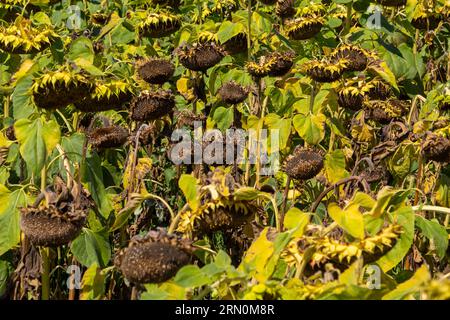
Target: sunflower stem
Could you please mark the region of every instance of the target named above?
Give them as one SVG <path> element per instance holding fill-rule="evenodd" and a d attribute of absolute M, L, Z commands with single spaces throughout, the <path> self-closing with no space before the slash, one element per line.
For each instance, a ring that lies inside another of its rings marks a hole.
<path fill-rule="evenodd" d="M 42 265 L 43 269 L 41 276 L 41 299 L 44 300 L 49 300 L 50 292 L 50 265 L 49 250 L 51 250 L 47 247 L 42 247 L 41 250 Z"/>
<path fill-rule="evenodd" d="M 344 35 L 346 35 L 349 33 L 351 25 L 352 13 L 352 6 L 353 2 L 348 2 L 346 6 L 347 7 L 347 11 L 345 23 Z"/>
<path fill-rule="evenodd" d="M 247 2 L 248 18 L 248 27 L 247 46 L 247 60 L 250 61 L 251 59 L 251 27 L 252 9 L 252 0 L 248 0 Z"/>
<path fill-rule="evenodd" d="M 4 105 L 4 117 L 5 119 L 9 117 L 9 113 L 10 99 L 10 98 L 8 94 L 5 98 Z"/>

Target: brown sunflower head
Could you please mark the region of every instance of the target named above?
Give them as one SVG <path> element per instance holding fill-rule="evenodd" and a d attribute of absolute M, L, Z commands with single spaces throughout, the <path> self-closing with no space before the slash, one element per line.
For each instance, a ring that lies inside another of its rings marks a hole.
<path fill-rule="evenodd" d="M 288 37 L 293 40 L 305 40 L 309 39 L 313 37 L 319 33 L 325 21 L 323 17 L 315 15 L 306 15 L 302 16 L 292 19 L 285 21 L 285 32 Z"/>
<path fill-rule="evenodd" d="M 284 171 L 291 177 L 295 179 L 303 180 L 307 180 L 312 178 L 316 176 L 322 169 L 324 164 L 323 161 L 323 156 L 320 151 L 309 148 L 303 148 L 297 147 L 292 154 L 288 156 L 284 164 Z"/>
<path fill-rule="evenodd" d="M 435 134 L 428 134 L 423 144 L 422 149 L 422 154 L 426 159 L 431 160 L 438 162 L 450 162 L 450 140 L 442 136 Z"/>
<path fill-rule="evenodd" d="M 120 251 L 115 257 L 114 262 L 117 268 L 122 272 L 126 279 L 135 284 L 154 283 L 159 283 L 167 281 L 174 276 L 180 268 L 188 264 L 191 260 L 192 254 L 194 250 L 189 240 L 182 239 L 175 235 L 170 235 L 162 230 L 155 231 L 151 230 L 145 237 L 136 236 L 131 240 L 128 247 Z"/>
<path fill-rule="evenodd" d="M 406 5 L 407 0 L 376 0 L 376 2 L 384 6 L 391 7 L 398 7 Z"/>
<path fill-rule="evenodd" d="M 137 70 L 139 77 L 148 83 L 153 84 L 162 84 L 166 82 L 173 76 L 175 69 L 173 63 L 169 61 L 164 59 L 154 58 L 139 60 L 137 63 Z"/>
<path fill-rule="evenodd" d="M 282 76 L 289 72 L 293 65 L 294 53 L 291 51 L 283 52 L 275 51 L 262 56 L 261 56 L 257 62 L 255 61 L 248 62 L 246 65 L 247 72 L 256 78 L 261 78 L 267 76 L 271 76 L 275 77 Z"/>
<path fill-rule="evenodd" d="M 109 126 L 96 129 L 89 133 L 89 141 L 93 148 L 97 149 L 116 148 L 122 146 L 127 140 L 129 136 L 128 130 L 120 126 L 114 125 L 113 126 Z"/>
<path fill-rule="evenodd" d="M 220 96 L 222 101 L 223 101 L 227 104 L 237 104 L 242 102 L 247 98 L 248 94 L 248 90 L 234 81 L 232 81 L 225 83 L 218 91 L 219 96 Z"/>
<path fill-rule="evenodd" d="M 223 45 L 225 50 L 229 55 L 233 55 L 245 52 L 247 52 L 248 46 L 246 33 L 243 33 L 243 32 L 236 35 L 230 39 L 226 41 Z"/>
<path fill-rule="evenodd" d="M 226 51 L 220 45 L 215 42 L 199 42 L 192 45 L 183 45 L 177 48 L 176 52 L 178 55 L 180 63 L 187 68 L 194 71 L 203 71 L 203 72 L 219 63 L 226 54 Z"/>
<path fill-rule="evenodd" d="M 94 112 L 110 110 L 121 110 L 125 104 L 129 103 L 133 96 L 133 85 L 127 81 L 117 80 L 113 80 L 111 81 L 97 82 L 91 95 L 81 100 L 74 102 L 76 108 L 84 112 Z"/>
<path fill-rule="evenodd" d="M 87 193 L 84 189 L 79 192 L 75 191 L 76 189 L 69 190 L 63 181 L 57 176 L 55 186 L 46 190 L 47 205 L 42 205 L 30 206 L 20 209 L 21 215 L 20 227 L 22 231 L 34 245 L 50 247 L 65 245 L 77 237 L 81 231 L 86 221 L 87 213 L 92 204 L 88 198 Z"/>
<path fill-rule="evenodd" d="M 442 15 L 438 13 L 432 12 L 430 13 L 424 12 L 414 17 L 413 18 L 411 22 L 414 28 L 421 30 L 433 30 L 437 28 L 439 24 L 443 19 Z"/>
<path fill-rule="evenodd" d="M 297 10 L 296 9 L 294 5 L 295 0 L 277 0 L 276 5 L 275 11 L 276 15 L 283 19 L 291 18 L 295 15 Z"/>
<path fill-rule="evenodd" d="M 260 0 L 258 1 L 265 5 L 273 5 L 277 3 L 277 0 Z"/>
<path fill-rule="evenodd" d="M 388 85 L 384 82 L 380 80 L 370 80 L 365 86 L 367 93 L 367 95 L 370 99 L 375 100 L 386 100 L 392 93 L 392 91 L 389 85 Z"/>
<path fill-rule="evenodd" d="M 365 50 L 357 46 L 351 45 L 343 45 L 335 50 L 330 57 L 332 61 L 336 62 L 342 59 L 347 60 L 346 71 L 363 71 L 367 67 L 368 61 L 368 56 Z"/>
<path fill-rule="evenodd" d="M 158 119 L 171 112 L 175 105 L 175 100 L 174 96 L 170 90 L 165 90 L 161 89 L 156 91 L 143 91 L 139 96 L 134 98 L 131 103 L 131 118 L 136 121 L 145 121 L 154 120 Z"/>
<path fill-rule="evenodd" d="M 170 35 L 174 33 L 180 29 L 181 25 L 181 18 L 167 11 L 161 10 L 157 12 L 151 12 L 147 14 L 145 18 L 138 26 L 138 30 L 140 35 L 144 37 L 157 38 L 165 37 Z"/>
<path fill-rule="evenodd" d="M 111 16 L 111 14 L 99 12 L 95 12 L 97 13 L 93 13 L 90 18 L 91 23 L 96 26 L 102 26 L 106 25 L 109 21 Z"/>
<path fill-rule="evenodd" d="M 410 105 L 405 101 L 394 99 L 389 99 L 387 100 L 372 100 L 364 102 L 365 112 L 365 117 L 376 121 L 382 124 L 386 124 L 390 122 L 394 119 L 397 119 L 404 115 Z"/>
<path fill-rule="evenodd" d="M 305 67 L 306 74 L 314 80 L 318 82 L 333 82 L 339 79 L 343 74 L 346 69 L 347 64 L 347 60 L 343 59 L 336 62 L 330 61 L 326 59 L 319 61 L 317 60 L 309 62 Z"/>
<path fill-rule="evenodd" d="M 338 101 L 339 105 L 343 108 L 348 109 L 355 111 L 360 110 L 363 106 L 364 99 L 366 92 L 362 86 L 362 88 L 356 85 L 349 85 L 344 87 L 338 91 Z"/>
<path fill-rule="evenodd" d="M 35 80 L 31 88 L 34 102 L 39 108 L 48 109 L 54 109 L 63 108 L 72 103 L 75 103 L 89 97 L 93 92 L 95 88 L 94 84 L 88 77 L 81 73 L 76 73 L 72 71 L 62 69 L 54 72 L 47 72 Z"/>

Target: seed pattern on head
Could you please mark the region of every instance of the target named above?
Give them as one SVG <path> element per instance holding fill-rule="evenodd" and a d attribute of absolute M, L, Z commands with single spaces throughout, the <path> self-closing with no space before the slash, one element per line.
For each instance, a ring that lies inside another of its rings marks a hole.
<path fill-rule="evenodd" d="M 196 71 L 205 71 L 219 63 L 226 54 L 226 52 L 223 47 L 218 44 L 214 42 L 199 42 L 192 45 L 183 45 L 176 49 L 177 54 L 180 62 L 183 66 L 191 70 Z"/>
<path fill-rule="evenodd" d="M 139 77 L 145 81 L 150 84 L 162 84 L 166 82 L 173 76 L 175 69 L 174 65 L 169 61 L 164 59 L 156 58 L 150 58 L 137 61 L 137 70 Z"/>
<path fill-rule="evenodd" d="M 428 160 L 432 160 L 438 162 L 450 162 L 450 140 L 442 136 L 435 134 L 428 134 L 423 144 L 422 151 L 422 155 L 428 159 Z"/>
<path fill-rule="evenodd" d="M 120 126 L 115 125 L 96 129 L 89 133 L 89 141 L 94 149 L 99 149 L 114 148 L 122 146 L 127 140 L 129 135 L 128 131 L 124 128 Z"/>
<path fill-rule="evenodd" d="M 323 166 L 323 155 L 319 151 L 312 149 L 307 148 L 297 147 L 292 154 L 287 157 L 284 164 L 284 171 L 291 177 L 295 179 L 304 180 L 310 179 L 314 177 L 322 170 Z"/>
<path fill-rule="evenodd" d="M 175 105 L 175 100 L 174 96 L 170 90 L 161 90 L 163 89 L 155 91 L 145 91 L 141 92 L 140 96 L 134 98 L 131 103 L 131 118 L 136 121 L 145 121 L 154 120 L 158 119 L 171 112 Z"/>
<path fill-rule="evenodd" d="M 168 280 L 174 276 L 179 269 L 191 261 L 191 256 L 194 250 L 189 240 L 182 239 L 174 235 L 170 235 L 162 230 L 155 231 L 151 230 L 145 237 L 135 236 L 130 242 L 128 247 L 118 252 L 114 260 L 116 267 L 119 268 L 124 275 L 130 282 L 138 284 L 151 283 L 160 283 Z"/>
<path fill-rule="evenodd" d="M 233 81 L 232 81 L 225 83 L 218 91 L 218 93 L 222 100 L 223 101 L 228 104 L 237 104 L 242 102 L 246 99 L 248 95 L 248 91 L 245 88 Z"/>
<path fill-rule="evenodd" d="M 343 45 L 335 50 L 331 55 L 330 58 L 331 61 L 337 63 L 338 61 L 343 59 L 347 61 L 345 68 L 346 71 L 363 71 L 367 67 L 368 61 L 368 53 L 363 49 L 357 46 L 351 45 Z"/>

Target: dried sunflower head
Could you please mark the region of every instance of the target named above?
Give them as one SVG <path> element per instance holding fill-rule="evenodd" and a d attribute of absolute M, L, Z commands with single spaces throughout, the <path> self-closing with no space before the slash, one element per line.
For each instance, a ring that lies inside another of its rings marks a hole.
<path fill-rule="evenodd" d="M 338 102 L 341 107 L 355 111 L 360 110 L 363 106 L 364 97 L 367 93 L 368 88 L 365 86 L 360 86 L 357 84 L 348 84 L 341 88 L 338 92 Z"/>
<path fill-rule="evenodd" d="M 304 180 L 310 179 L 314 177 L 322 170 L 323 166 L 323 156 L 321 152 L 313 149 L 297 147 L 292 154 L 288 156 L 284 163 L 284 171 L 291 177 L 295 179 Z"/>
<path fill-rule="evenodd" d="M 191 241 L 184 239 L 172 234 L 168 234 L 161 229 L 156 231 L 152 230 L 145 236 L 136 236 L 132 238 L 127 248 L 120 250 L 113 261 L 116 266 L 130 282 L 139 284 L 148 283 L 159 283 L 167 281 L 175 275 L 179 269 L 190 262 L 194 248 Z"/>
<path fill-rule="evenodd" d="M 119 80 L 111 80 L 109 81 L 105 81 L 97 82 L 91 95 L 81 100 L 74 103 L 75 107 L 80 110 L 86 112 L 113 110 L 117 110 L 122 108 L 124 104 L 128 103 L 132 99 L 134 90 L 133 85 L 127 81 Z"/>
<path fill-rule="evenodd" d="M 158 58 L 152 58 L 139 60 L 138 59 L 136 66 L 139 77 L 148 83 L 153 84 L 162 84 L 166 82 L 173 76 L 175 69 L 173 63 L 167 60 Z"/>
<path fill-rule="evenodd" d="M 114 125 L 100 128 L 94 130 L 88 134 L 89 141 L 93 148 L 97 149 L 101 149 L 114 148 L 121 147 L 127 140 L 129 136 L 128 130 L 120 126 Z"/>
<path fill-rule="evenodd" d="M 370 100 L 364 102 L 365 112 L 366 118 L 374 120 L 384 124 L 388 123 L 392 120 L 401 117 L 408 110 L 409 104 L 407 102 L 395 99 L 390 99 L 386 100 Z"/>
<path fill-rule="evenodd" d="M 201 205 L 197 208 L 187 210 L 181 214 L 178 226 L 177 231 L 187 235 L 196 236 L 207 235 L 219 230 L 224 231 L 240 227 L 249 223 L 256 212 L 256 206 L 250 201 L 241 199 L 234 196 L 239 192 L 239 187 L 232 176 L 219 169 L 216 169 L 202 187 L 200 191 L 202 195 L 201 200 Z"/>
<path fill-rule="evenodd" d="M 176 49 L 176 52 L 182 65 L 191 70 L 196 71 L 205 71 L 210 68 L 219 63 L 226 54 L 226 51 L 220 45 L 215 42 L 199 42 L 192 45 L 183 45 Z"/>
<path fill-rule="evenodd" d="M 154 120 L 158 119 L 171 112 L 175 105 L 175 100 L 174 96 L 170 90 L 165 90 L 161 89 L 156 91 L 148 91 L 148 90 L 141 92 L 140 96 L 134 98 L 131 103 L 131 118 L 136 121 L 145 121 Z"/>
<path fill-rule="evenodd" d="M 31 90 L 35 104 L 40 108 L 51 109 L 62 108 L 72 103 L 75 103 L 89 96 L 94 91 L 94 85 L 92 80 L 82 73 L 73 71 L 70 67 L 64 66 L 58 70 L 46 72 L 34 80 Z"/>
<path fill-rule="evenodd" d="M 96 13 L 91 14 L 90 20 L 93 25 L 96 26 L 102 26 L 106 25 L 109 21 L 111 17 L 111 14 L 107 13 L 100 12 L 96 12 Z"/>
<path fill-rule="evenodd" d="M 284 27 L 285 33 L 290 39 L 295 40 L 304 40 L 309 39 L 313 37 L 319 33 L 325 21 L 323 17 L 315 15 L 309 16 L 311 15 L 304 15 L 306 16 L 301 16 L 293 19 L 287 20 Z"/>
<path fill-rule="evenodd" d="M 225 83 L 218 91 L 218 93 L 223 101 L 228 104 L 237 104 L 242 102 L 247 98 L 248 94 L 248 90 L 237 83 L 233 81 L 232 81 Z"/>
<path fill-rule="evenodd" d="M 325 59 L 320 61 L 318 60 L 312 61 L 307 64 L 305 68 L 306 74 L 314 80 L 318 82 L 333 82 L 337 80 L 342 76 L 345 71 L 347 67 L 348 61 L 344 59 L 340 59 L 339 61 L 335 62 L 330 61 Z"/>
<path fill-rule="evenodd" d="M 260 0 L 258 1 L 265 5 L 273 5 L 277 3 L 277 0 Z"/>
<path fill-rule="evenodd" d="M 423 144 L 422 149 L 422 154 L 426 159 L 431 160 L 438 162 L 450 162 L 450 140 L 442 136 L 435 134 L 428 134 Z"/>
<path fill-rule="evenodd" d="M 247 63 L 246 66 L 247 71 L 255 78 L 260 78 L 268 75 L 273 77 L 282 76 L 286 74 L 291 69 L 293 65 L 294 53 L 290 51 L 284 52 L 275 51 L 268 54 L 261 56 L 257 62 L 252 61 Z"/>
<path fill-rule="evenodd" d="M 46 191 L 46 198 L 49 203 L 39 205 L 36 207 L 31 206 L 20 209 L 21 215 L 21 219 L 20 226 L 22 231 L 34 245 L 45 246 L 57 246 L 64 245 L 76 238 L 81 231 L 86 221 L 87 213 L 92 204 L 88 197 L 87 193 L 84 189 L 79 192 L 75 191 L 76 189 L 69 190 L 62 180 L 63 179 L 57 178 L 54 186 Z"/>
<path fill-rule="evenodd" d="M 297 10 L 296 9 L 294 5 L 295 0 L 277 0 L 275 11 L 276 15 L 283 19 L 290 18 L 291 18 L 295 15 Z"/>
<path fill-rule="evenodd" d="M 228 54 L 233 55 L 238 54 L 243 52 L 247 52 L 248 46 L 247 40 L 247 36 L 245 32 L 241 32 L 225 42 L 223 45 L 225 50 Z"/>
<path fill-rule="evenodd" d="M 384 6 L 391 7 L 398 7 L 406 5 L 407 0 L 376 0 L 376 2 Z"/>
<path fill-rule="evenodd" d="M 169 12 L 164 10 L 160 10 L 156 12 L 149 12 L 145 14 L 145 18 L 137 27 L 138 31 L 141 36 L 155 38 L 159 38 L 168 36 L 177 31 L 178 31 L 181 26 L 181 21 L 180 17 Z"/>
<path fill-rule="evenodd" d="M 334 50 L 334 51 L 331 55 L 329 60 L 336 62 L 342 59 L 348 60 L 346 68 L 346 71 L 360 71 L 364 70 L 367 66 L 368 62 L 368 53 L 363 49 L 357 46 L 353 45 L 344 45 Z"/>
<path fill-rule="evenodd" d="M 368 98 L 374 100 L 384 100 L 391 96 L 392 92 L 390 86 L 388 85 L 384 82 L 380 80 L 371 80 L 364 85 L 364 88 L 367 93 Z"/>
<path fill-rule="evenodd" d="M 416 29 L 423 30 L 432 30 L 437 28 L 439 24 L 443 19 L 443 15 L 437 12 L 430 10 L 431 11 L 424 10 L 420 10 L 412 19 L 411 23 Z"/>
<path fill-rule="evenodd" d="M 58 37 L 57 33 L 54 32 L 51 26 L 44 25 L 37 27 L 32 27 L 32 21 L 19 16 L 13 24 L 7 27 L 0 26 L 0 49 L 8 53 L 21 54 L 28 54 L 40 52 L 50 46 L 54 39 Z"/>

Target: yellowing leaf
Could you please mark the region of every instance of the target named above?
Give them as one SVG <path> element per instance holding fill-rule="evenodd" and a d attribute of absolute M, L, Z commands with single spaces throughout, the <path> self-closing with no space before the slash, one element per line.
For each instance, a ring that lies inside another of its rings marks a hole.
<path fill-rule="evenodd" d="M 364 219 L 362 214 L 359 210 L 359 205 L 352 203 L 343 210 L 335 203 L 331 203 L 328 207 L 328 213 L 333 220 L 349 234 L 356 238 L 363 239 L 364 237 Z"/>
<path fill-rule="evenodd" d="M 325 130 L 324 126 L 326 118 L 324 114 L 313 115 L 313 114 L 305 116 L 306 115 L 298 114 L 293 119 L 293 124 L 295 129 L 298 133 L 308 144 L 312 145 L 316 145 L 320 143 L 323 139 L 325 135 Z"/>
<path fill-rule="evenodd" d="M 292 207 L 286 214 L 284 218 L 284 226 L 288 229 L 295 229 L 295 230 L 292 235 L 292 237 L 300 237 L 303 235 L 305 228 L 309 222 L 310 220 L 310 215 L 301 211 L 301 210 L 295 207 Z"/>
<path fill-rule="evenodd" d="M 410 279 L 398 285 L 397 288 L 382 297 L 382 300 L 400 300 L 406 298 L 411 294 L 415 293 L 419 291 L 421 286 L 431 278 L 430 274 L 426 265 L 427 264 L 423 264 Z"/>
<path fill-rule="evenodd" d="M 179 182 L 179 186 L 183 193 L 190 207 L 193 211 L 197 210 L 199 206 L 199 200 L 197 188 L 197 179 L 191 175 L 185 174 L 184 174 L 180 177 Z"/>

